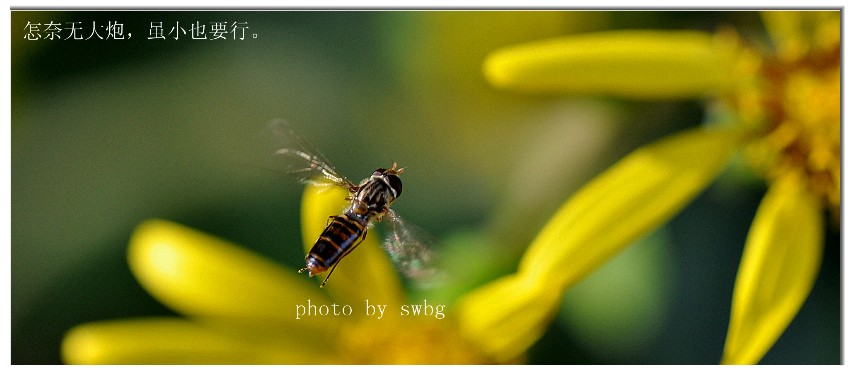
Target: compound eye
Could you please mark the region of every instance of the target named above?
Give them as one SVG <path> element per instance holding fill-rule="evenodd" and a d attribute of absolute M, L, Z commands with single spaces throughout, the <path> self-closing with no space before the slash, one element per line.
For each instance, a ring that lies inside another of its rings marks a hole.
<path fill-rule="evenodd" d="M 396 198 L 400 196 L 402 191 L 402 182 L 400 178 L 396 175 L 395 174 L 391 174 L 386 176 L 386 180 L 390 186 L 395 192 L 395 196 Z"/>

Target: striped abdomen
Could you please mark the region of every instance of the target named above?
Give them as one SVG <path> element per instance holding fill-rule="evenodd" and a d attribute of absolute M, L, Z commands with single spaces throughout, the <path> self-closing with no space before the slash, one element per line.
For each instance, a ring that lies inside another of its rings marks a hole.
<path fill-rule="evenodd" d="M 325 229 L 306 257 L 306 265 L 305 269 L 309 271 L 310 276 L 323 272 L 333 266 L 354 249 L 365 237 L 367 231 L 366 226 L 368 219 L 358 217 L 358 215 L 350 213 L 335 216 L 330 223 Z"/>

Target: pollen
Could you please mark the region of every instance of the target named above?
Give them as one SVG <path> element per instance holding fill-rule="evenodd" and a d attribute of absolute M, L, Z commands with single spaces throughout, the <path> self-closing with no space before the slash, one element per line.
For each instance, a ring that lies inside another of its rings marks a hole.
<path fill-rule="evenodd" d="M 837 218 L 840 206 L 840 39 L 824 37 L 831 32 L 828 22 L 816 33 L 819 37 L 816 43 L 805 45 L 794 43 L 793 53 L 780 49 L 773 55 L 745 53 L 746 63 L 741 65 L 751 70 L 751 79 L 742 81 L 730 100 L 741 120 L 758 129 L 759 136 L 752 142 L 746 151 L 749 162 L 770 182 L 790 173 L 804 175 L 808 182 L 808 187 Z M 831 28 L 834 33 L 840 32 L 840 28 Z M 823 43 L 830 40 L 834 43 Z"/>

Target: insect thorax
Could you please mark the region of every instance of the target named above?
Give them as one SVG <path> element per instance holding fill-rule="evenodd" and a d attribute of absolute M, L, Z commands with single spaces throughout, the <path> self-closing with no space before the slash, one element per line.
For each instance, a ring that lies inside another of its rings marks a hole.
<path fill-rule="evenodd" d="M 372 178 L 364 180 L 359 186 L 353 197 L 351 207 L 349 211 L 357 215 L 380 219 L 383 214 L 387 212 L 391 203 L 395 200 L 396 196 L 390 186 L 381 180 Z"/>

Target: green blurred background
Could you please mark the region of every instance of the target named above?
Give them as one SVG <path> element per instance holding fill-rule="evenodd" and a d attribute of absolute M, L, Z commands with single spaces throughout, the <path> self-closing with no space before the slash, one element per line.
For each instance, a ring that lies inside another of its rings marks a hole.
<path fill-rule="evenodd" d="M 134 227 L 147 218 L 167 218 L 242 244 L 292 269 L 303 266 L 298 212 L 302 187 L 266 163 L 271 147 L 256 137 L 273 118 L 285 118 L 354 181 L 395 160 L 407 168 L 404 197 L 395 204 L 396 211 L 442 240 L 444 256 L 465 268 L 465 278 L 443 296 L 448 301 L 465 290 L 513 270 L 528 241 L 572 191 L 635 147 L 702 121 L 704 113 L 700 102 L 635 102 L 609 99 L 519 95 L 490 88 L 480 72 L 484 56 L 497 47 L 571 33 L 622 28 L 691 29 L 714 31 L 723 26 L 734 27 L 746 37 L 763 38 L 760 20 L 755 12 L 438 12 L 434 11 L 116 12 L 12 12 L 12 320 L 12 364 L 58 364 L 61 336 L 74 325 L 95 320 L 174 314 L 145 293 L 130 274 L 125 258 L 127 241 Z M 714 364 L 722 354 L 735 275 L 746 234 L 764 187 L 752 179 L 728 172 L 669 224 L 634 245 L 566 295 L 562 311 L 545 336 L 529 351 L 529 363 Z M 762 363 L 840 363 L 840 267 L 838 229 L 829 227 L 823 266 L 814 289 L 802 310 Z M 26 24 L 57 22 L 78 22 L 87 38 L 93 21 L 102 37 L 108 21 L 122 23 L 129 40 L 26 40 Z M 148 41 L 151 22 L 162 22 L 165 29 L 215 22 L 246 22 L 246 40 L 192 40 L 188 34 Z"/>

